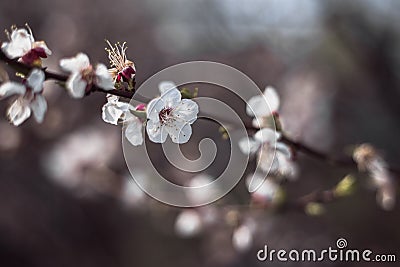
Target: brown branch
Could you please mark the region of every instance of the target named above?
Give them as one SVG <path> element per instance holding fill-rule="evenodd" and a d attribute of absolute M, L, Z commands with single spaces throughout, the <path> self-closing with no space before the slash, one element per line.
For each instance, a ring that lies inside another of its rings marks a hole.
<path fill-rule="evenodd" d="M 280 139 L 280 141 L 288 145 L 297 151 L 301 152 L 307 155 L 312 157 L 326 162 L 333 165 L 337 166 L 353 168 L 357 168 L 357 163 L 350 157 L 339 159 L 340 158 L 335 158 L 325 153 L 318 151 L 303 144 L 297 141 L 295 141 L 284 135 L 282 135 Z"/>
<path fill-rule="evenodd" d="M 349 168 L 358 169 L 357 163 L 353 159 L 352 157 L 342 158 L 335 158 L 326 153 L 321 152 L 307 146 L 297 141 L 295 141 L 284 135 L 282 135 L 280 141 L 290 146 L 296 150 L 314 158 L 321 160 L 335 166 L 345 167 Z M 400 170 L 393 167 L 389 167 L 388 170 L 397 176 L 397 178 L 400 178 Z"/>

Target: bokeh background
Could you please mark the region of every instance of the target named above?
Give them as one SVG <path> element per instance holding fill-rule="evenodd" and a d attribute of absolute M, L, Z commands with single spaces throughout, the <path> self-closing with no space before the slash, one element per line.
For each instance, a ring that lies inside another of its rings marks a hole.
<path fill-rule="evenodd" d="M 224 0 L 187 1 L 183 0 L 45 1 L 2 0 L 0 4 L 0 28 L 29 23 L 37 39 L 46 41 L 53 54 L 44 64 L 51 70 L 59 70 L 57 62 L 60 58 L 74 55 L 80 51 L 86 52 L 94 62 L 107 62 L 104 39 L 128 42 L 128 57 L 135 62 L 137 70 L 136 80 L 139 85 L 153 74 L 171 65 L 192 60 L 210 60 L 227 64 L 244 72 L 262 88 L 269 84 L 277 88 L 282 100 L 281 115 L 285 128 L 294 139 L 334 155 L 348 154 L 355 143 L 370 142 L 382 151 L 390 165 L 400 167 L 400 73 L 400 2 L 387 0 L 343 1 L 235 1 Z M 257 261 L 256 252 L 265 244 L 274 248 L 324 248 L 334 245 L 338 237 L 346 238 L 352 248 L 368 248 L 377 253 L 396 253 L 400 258 L 400 217 L 398 204 L 393 211 L 384 211 L 376 204 L 374 192 L 363 181 L 354 195 L 326 206 L 326 214 L 314 217 L 295 211 L 276 213 L 240 209 L 240 217 L 254 221 L 257 233 L 248 251 L 237 251 L 232 245 L 232 228 L 223 216 L 193 237 L 182 237 L 174 222 L 181 211 L 150 199 L 127 180 L 128 174 L 122 153 L 120 128 L 101 122 L 101 108 L 105 100 L 104 94 L 96 93 L 82 100 L 71 99 L 61 88 L 49 82 L 44 92 L 49 102 L 49 110 L 42 126 L 30 120 L 17 128 L 9 124 L 4 116 L 0 120 L 0 266 L 252 266 L 266 265 Z M 298 159 L 300 170 L 299 179 L 287 184 L 288 195 L 295 197 L 320 189 L 330 188 L 349 172 L 300 155 Z M 235 203 L 245 203 L 249 196 L 242 181 L 230 194 L 204 213 L 229 213 L 229 207 Z M 200 88 L 200 95 L 223 96 L 224 92 L 206 87 Z M 216 175 L 223 167 L 223 158 L 207 170 L 208 175 Z M 200 121 L 195 127 L 196 134 L 208 133 L 211 126 Z M 244 104 L 225 96 L 228 102 L 244 115 Z M 197 144 L 188 144 L 183 150 L 196 158 Z M 307 266 L 311 263 L 275 263 L 271 266 Z M 355 263 L 324 262 L 331 266 L 359 266 Z M 5 114 L 9 100 L 0 102 L 0 113 Z M 165 163 L 160 161 L 163 170 L 174 174 Z M 186 174 L 178 178 L 190 180 L 194 174 Z M 224 143 L 216 131 L 215 142 Z M 376 263 L 366 263 L 362 266 L 381 266 Z M 147 172 L 138 165 L 137 172 Z"/>

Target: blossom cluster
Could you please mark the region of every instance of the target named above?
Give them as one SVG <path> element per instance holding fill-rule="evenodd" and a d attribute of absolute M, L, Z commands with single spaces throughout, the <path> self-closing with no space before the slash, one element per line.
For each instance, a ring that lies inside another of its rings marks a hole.
<path fill-rule="evenodd" d="M 275 89 L 271 87 L 267 87 L 261 95 L 255 96 L 248 101 L 246 109 L 246 113 L 253 118 L 253 126 L 259 129 L 251 138 L 245 137 L 239 141 L 239 146 L 242 152 L 251 156 L 256 156 L 257 160 L 257 165 L 256 172 L 247 178 L 247 185 L 254 201 L 266 205 L 276 202 L 279 198 L 280 192 L 279 182 L 287 178 L 295 178 L 297 174 L 297 167 L 293 159 L 293 153 L 290 147 L 283 142 L 281 142 L 282 132 L 278 111 L 280 104 L 280 99 Z"/>
<path fill-rule="evenodd" d="M 164 82 L 159 85 L 161 95 L 153 99 L 147 104 L 143 103 L 133 107 L 130 103 L 122 101 L 117 95 L 107 94 L 107 102 L 102 109 L 102 117 L 105 122 L 116 125 L 121 122 L 124 126 L 124 133 L 128 141 L 135 146 L 143 144 L 143 131 L 144 125 L 150 141 L 163 144 L 169 134 L 172 141 L 180 144 L 185 143 L 189 140 L 192 133 L 191 124 L 195 122 L 199 110 L 195 101 L 188 99 L 182 99 L 181 93 L 173 82 Z M 17 126 L 21 124 L 33 114 L 38 123 L 43 122 L 47 108 L 47 102 L 43 95 L 46 75 L 42 68 L 42 59 L 46 58 L 52 54 L 44 41 L 35 41 L 31 29 L 26 25 L 26 29 L 13 26 L 11 34 L 7 32 L 9 42 L 3 42 L 1 46 L 2 52 L 9 58 L 20 62 L 33 68 L 29 75 L 19 74 L 22 79 L 20 83 L 8 81 L 0 85 L 0 97 L 3 98 L 15 95 L 19 96 L 8 109 L 7 115 L 11 123 Z M 123 90 L 134 91 L 136 69 L 134 63 L 126 57 L 126 43 L 113 45 L 106 41 L 109 46 L 106 50 L 110 61 L 110 69 L 103 64 L 92 65 L 87 54 L 79 53 L 73 57 L 61 59 L 59 63 L 61 69 L 70 74 L 63 85 L 72 98 L 81 98 L 97 88 L 107 92 L 113 90 Z"/>
<path fill-rule="evenodd" d="M 133 104 L 123 97 L 117 96 L 116 91 L 135 92 L 136 65 L 126 55 L 126 43 L 112 45 L 108 40 L 108 46 L 106 50 L 110 62 L 109 67 L 101 63 L 92 64 L 87 54 L 79 53 L 72 57 L 64 58 L 59 61 L 60 68 L 69 75 L 58 81 L 72 98 L 79 99 L 96 90 L 106 92 L 106 102 L 102 107 L 101 115 L 104 122 L 114 125 L 121 125 L 125 138 L 134 146 L 143 145 L 146 135 L 151 142 L 164 143 L 169 137 L 173 143 L 182 144 L 188 142 L 192 134 L 192 124 L 198 119 L 199 107 L 195 101 L 187 98 L 187 92 L 181 91 L 173 81 L 162 81 L 158 86 L 159 94 L 147 103 Z M 279 116 L 280 99 L 276 90 L 268 85 L 263 93 L 248 100 L 246 108 L 246 114 L 253 119 L 251 129 L 255 133 L 240 140 L 238 146 L 243 153 L 256 159 L 257 165 L 255 172 L 246 177 L 245 183 L 250 194 L 250 204 L 266 208 L 278 207 L 284 200 L 283 182 L 298 177 L 298 168 L 294 158 L 294 146 L 288 142 Z M 29 26 L 18 28 L 14 26 L 7 34 L 8 41 L 1 43 L 1 50 L 8 59 L 26 65 L 30 71 L 26 73 L 17 73 L 21 82 L 6 81 L 0 85 L 0 98 L 16 97 L 7 110 L 7 117 L 13 125 L 19 126 L 32 115 L 39 124 L 43 122 L 48 106 L 44 94 L 44 85 L 49 76 L 42 64 L 45 59 L 53 54 L 44 41 L 36 41 Z M 175 227 L 177 234 L 185 238 L 194 236 L 202 232 L 206 227 L 215 225 L 216 221 L 222 217 L 233 227 L 232 244 L 237 251 L 245 251 L 250 247 L 256 232 L 256 223 L 249 219 L 240 221 L 235 211 L 223 213 L 211 206 L 183 209 L 176 218 Z M 80 185 L 79 181 L 71 181 L 71 177 L 87 176 L 81 173 L 99 153 L 99 149 L 103 136 L 90 132 L 92 145 L 83 152 L 79 150 L 86 141 L 86 137 L 72 138 L 57 151 L 51 154 L 51 165 L 58 168 L 49 170 L 56 174 L 58 179 L 71 186 Z M 377 192 L 377 201 L 382 208 L 388 210 L 394 207 L 397 185 L 382 155 L 369 145 L 361 145 L 354 150 L 353 158 L 360 171 L 366 171 L 372 179 Z M 143 191 L 135 184 L 127 180 L 123 194 L 126 202 L 144 200 Z M 330 195 L 332 199 L 350 194 L 354 183 L 353 177 L 347 176 L 335 188 Z M 187 187 L 198 187 L 211 182 L 213 178 L 200 174 L 191 180 Z M 320 203 L 310 202 L 304 209 L 310 215 L 320 214 L 322 209 Z M 79 155 L 61 172 L 58 165 L 77 151 Z M 195 204 L 206 197 L 202 194 L 191 193 L 187 196 Z M 105 155 L 101 162 L 109 159 Z"/>

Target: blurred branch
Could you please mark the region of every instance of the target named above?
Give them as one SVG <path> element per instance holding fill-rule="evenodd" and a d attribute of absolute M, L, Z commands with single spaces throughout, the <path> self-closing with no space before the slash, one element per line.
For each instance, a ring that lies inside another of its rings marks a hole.
<path fill-rule="evenodd" d="M 284 135 L 282 135 L 280 141 L 290 146 L 297 151 L 301 152 L 307 155 L 312 157 L 323 161 L 335 166 L 346 167 L 356 169 L 358 169 L 357 163 L 354 161 L 352 157 L 343 158 L 339 159 L 340 158 L 335 158 L 326 153 L 321 152 L 307 146 L 297 141 L 295 141 Z M 390 167 L 387 169 L 398 177 L 396 178 L 400 178 L 400 170 L 397 169 L 392 167 Z"/>
<path fill-rule="evenodd" d="M 282 134 L 279 141 L 284 143 L 292 147 L 296 151 L 325 162 L 332 165 L 347 168 L 358 169 L 357 163 L 353 159 L 353 158 L 349 156 L 345 158 L 336 158 L 332 156 L 327 153 L 321 152 L 302 143 L 294 140 L 285 135 Z M 253 133 L 261 129 L 251 125 L 245 124 L 246 130 Z M 396 175 L 398 179 L 400 177 L 400 170 L 389 166 L 389 171 Z M 201 119 L 207 120 L 220 125 L 222 124 L 214 119 L 207 117 L 201 117 Z M 224 120 L 219 121 L 224 121 L 230 124 L 238 124 L 231 121 Z M 203 113 L 202 115 L 207 116 Z"/>

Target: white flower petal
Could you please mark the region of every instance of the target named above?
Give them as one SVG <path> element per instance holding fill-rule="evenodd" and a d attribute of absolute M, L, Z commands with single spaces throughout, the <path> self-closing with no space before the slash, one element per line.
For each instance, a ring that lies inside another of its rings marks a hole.
<path fill-rule="evenodd" d="M 274 144 L 280 136 L 278 133 L 273 130 L 269 128 L 264 128 L 258 131 L 257 131 L 254 137 L 257 141 L 264 143 Z"/>
<path fill-rule="evenodd" d="M 109 94 L 106 95 L 107 101 L 109 103 L 114 103 L 114 104 L 118 102 L 119 102 L 119 97 L 115 95 Z"/>
<path fill-rule="evenodd" d="M 178 118 L 186 121 L 190 123 L 190 124 L 194 122 L 197 118 L 197 113 L 198 115 L 199 109 L 197 104 L 194 100 L 184 99 L 174 108 L 173 115 Z"/>
<path fill-rule="evenodd" d="M 164 101 L 159 97 L 160 98 L 156 98 L 150 101 L 148 105 L 146 110 L 147 116 L 147 118 L 154 121 L 158 121 L 159 119 L 159 113 L 163 108 L 164 110 L 165 105 Z"/>
<path fill-rule="evenodd" d="M 112 96 L 114 97 L 109 97 L 107 98 L 108 102 L 107 103 L 103 105 L 102 112 L 102 117 L 105 122 L 117 125 L 119 120 L 127 109 L 129 105 L 128 103 L 119 102 L 117 96 Z"/>
<path fill-rule="evenodd" d="M 256 117 L 260 120 L 264 117 L 269 116 L 274 112 L 278 110 L 280 102 L 279 97 L 276 92 L 272 87 L 267 87 L 262 95 L 255 96 L 251 98 L 248 102 L 246 109 L 246 111 L 249 116 Z"/>
<path fill-rule="evenodd" d="M 136 117 L 134 116 L 132 116 L 126 124 L 125 135 L 128 140 L 132 145 L 137 146 L 142 144 L 143 142 L 142 122 Z"/>
<path fill-rule="evenodd" d="M 285 144 L 281 142 L 277 142 L 276 145 L 277 152 L 279 152 L 289 159 L 292 158 L 292 153 L 289 147 Z"/>
<path fill-rule="evenodd" d="M 264 96 L 268 104 L 271 111 L 274 112 L 278 110 L 280 105 L 280 100 L 278 95 L 276 91 L 273 87 L 267 86 L 264 92 Z"/>
<path fill-rule="evenodd" d="M 245 137 L 241 139 L 240 139 L 238 143 L 240 150 L 245 154 L 246 154 L 250 155 L 255 153 L 259 148 L 261 144 L 262 143 L 252 138 L 249 138 Z"/>
<path fill-rule="evenodd" d="M 27 78 L 27 85 L 32 88 L 35 93 L 41 92 L 43 89 L 43 83 L 45 79 L 45 75 L 43 71 L 38 69 L 33 69 Z"/>
<path fill-rule="evenodd" d="M 260 117 L 267 116 L 271 115 L 271 111 L 269 110 L 268 105 L 264 97 L 262 96 L 255 96 L 251 98 L 250 98 L 247 104 L 246 108 L 246 112 L 249 116 L 254 117 Z"/>
<path fill-rule="evenodd" d="M 149 120 L 148 122 L 147 120 L 146 130 L 150 140 L 153 142 L 158 143 L 164 143 L 166 140 L 168 133 L 165 128 L 165 126 L 160 124 L 159 122 L 155 122 L 151 120 Z"/>
<path fill-rule="evenodd" d="M 26 90 L 26 87 L 23 85 L 19 83 L 13 82 L 6 82 L 0 86 L 0 97 L 7 97 L 11 95 L 17 94 L 21 95 L 25 94 Z"/>
<path fill-rule="evenodd" d="M 96 68 L 96 85 L 101 88 L 106 90 L 110 90 L 114 89 L 114 82 L 107 68 L 104 64 L 98 64 Z"/>
<path fill-rule="evenodd" d="M 21 97 L 20 97 L 10 106 L 7 112 L 7 115 L 11 123 L 12 123 L 16 126 L 18 126 L 24 122 L 25 120 L 29 118 L 31 114 L 31 110 L 28 103 Z"/>
<path fill-rule="evenodd" d="M 40 94 L 36 94 L 34 100 L 30 103 L 30 107 L 33 113 L 35 118 L 38 123 L 42 123 L 46 112 L 47 110 L 47 103 L 45 97 Z"/>
<path fill-rule="evenodd" d="M 192 132 L 191 125 L 187 122 L 185 122 L 177 120 L 172 124 L 164 126 L 166 130 L 169 134 L 171 138 L 174 143 L 182 144 L 188 142 L 191 136 Z"/>
<path fill-rule="evenodd" d="M 60 61 L 60 66 L 64 71 L 71 72 L 79 72 L 89 67 L 90 63 L 89 59 L 87 55 L 83 53 L 78 53 L 75 57 L 62 59 Z"/>
<path fill-rule="evenodd" d="M 38 42 L 34 42 L 33 46 L 35 47 L 39 47 L 43 49 L 46 55 L 48 55 L 48 56 L 52 54 L 52 52 L 48 47 L 44 41 L 36 41 Z"/>
<path fill-rule="evenodd" d="M 161 98 L 164 102 L 166 107 L 170 107 L 173 108 L 179 104 L 181 100 L 181 94 L 179 90 L 175 88 L 173 88 L 164 92 L 161 96 Z"/>
<path fill-rule="evenodd" d="M 32 48 L 31 38 L 29 34 L 26 29 L 20 29 L 12 31 L 11 37 L 11 41 L 10 42 L 6 42 L 2 44 L 2 49 L 5 54 L 10 58 L 14 58 L 21 57 L 26 53 Z"/>
<path fill-rule="evenodd" d="M 81 74 L 78 72 L 71 74 L 66 83 L 66 86 L 72 97 L 77 98 L 82 98 L 85 94 L 87 83 L 84 79 L 83 81 Z"/>
<path fill-rule="evenodd" d="M 162 94 L 168 90 L 174 88 L 176 89 L 176 84 L 171 81 L 164 81 L 159 84 L 159 90 L 161 94 Z"/>

